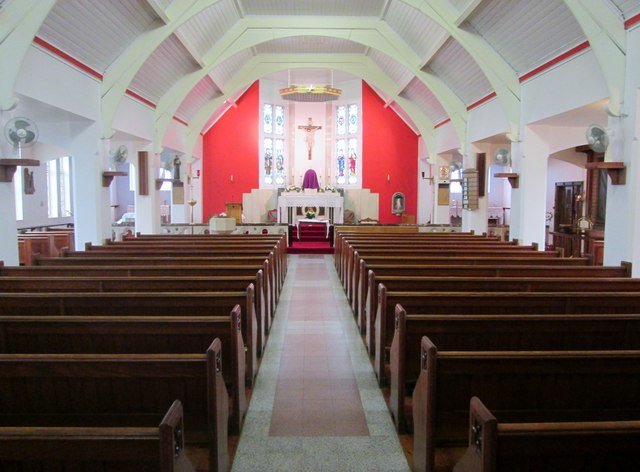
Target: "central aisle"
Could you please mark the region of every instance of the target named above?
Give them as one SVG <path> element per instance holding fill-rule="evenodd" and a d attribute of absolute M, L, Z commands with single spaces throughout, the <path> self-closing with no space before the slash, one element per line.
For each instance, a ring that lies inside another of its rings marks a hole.
<path fill-rule="evenodd" d="M 402 449 L 342 288 L 333 265 L 333 256 L 313 255 L 289 255 L 288 272 L 254 390 L 233 465 L 232 471 L 409 471 Z"/>

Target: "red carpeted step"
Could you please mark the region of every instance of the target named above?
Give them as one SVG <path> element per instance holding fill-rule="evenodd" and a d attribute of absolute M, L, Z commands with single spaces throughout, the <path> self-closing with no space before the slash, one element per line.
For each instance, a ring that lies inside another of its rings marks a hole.
<path fill-rule="evenodd" d="M 334 254 L 334 248 L 330 246 L 328 242 L 314 242 L 298 241 L 294 241 L 291 246 L 286 249 L 289 254 Z"/>

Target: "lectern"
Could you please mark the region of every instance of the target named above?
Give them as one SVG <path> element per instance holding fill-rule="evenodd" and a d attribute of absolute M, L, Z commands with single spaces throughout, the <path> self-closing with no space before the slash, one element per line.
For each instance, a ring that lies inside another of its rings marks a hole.
<path fill-rule="evenodd" d="M 226 205 L 226 213 L 228 217 L 232 217 L 236 219 L 236 224 L 242 224 L 242 203 L 236 202 L 228 202 L 224 205 Z"/>

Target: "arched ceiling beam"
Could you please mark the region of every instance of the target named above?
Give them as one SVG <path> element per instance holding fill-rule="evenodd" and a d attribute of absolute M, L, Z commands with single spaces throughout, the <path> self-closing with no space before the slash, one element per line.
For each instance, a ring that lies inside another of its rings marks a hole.
<path fill-rule="evenodd" d="M 616 117 L 624 114 L 624 92 L 626 61 L 626 33 L 622 19 L 616 15 L 605 1 L 597 0 L 586 2 L 575 0 L 564 0 L 567 6 L 577 20 L 589 42 L 599 64 L 609 91 L 609 112 Z"/>
<path fill-rule="evenodd" d="M 216 4 L 222 0 L 174 0 L 164 12 L 164 16 L 170 21 L 164 26 L 153 29 L 140 35 L 133 44 L 120 55 L 103 75 L 101 102 L 103 137 L 108 138 L 113 134 L 111 126 L 120 103 L 133 79 L 144 63 L 162 42 L 193 16 Z"/>
<path fill-rule="evenodd" d="M 257 80 L 266 75 L 283 70 L 295 68 L 328 68 L 346 72 L 366 80 L 386 93 L 403 108 L 414 122 L 422 134 L 428 149 L 432 152 L 435 148 L 435 134 L 432 123 L 418 108 L 414 103 L 402 97 L 395 95 L 395 83 L 377 67 L 369 57 L 353 55 L 315 55 L 311 57 L 307 55 L 275 55 L 262 55 L 253 58 L 242 67 L 228 83 L 228 90 L 234 91 L 246 88 Z M 187 149 L 193 149 L 200 133 L 214 111 L 220 107 L 229 96 L 228 92 L 223 95 L 210 101 L 200 109 L 191 121 L 187 134 Z"/>
<path fill-rule="evenodd" d="M 326 22 L 319 18 L 310 17 L 294 18 L 281 17 L 275 23 L 279 27 L 265 27 L 264 22 L 256 19 L 241 20 L 209 51 L 203 59 L 208 65 L 205 69 L 196 71 L 181 78 L 157 104 L 156 111 L 156 128 L 160 136 L 165 132 L 178 108 L 193 87 L 207 74 L 220 63 L 237 53 L 267 41 L 289 37 L 314 35 L 349 40 L 380 51 L 393 58 L 409 70 L 431 90 L 449 116 L 461 140 L 466 136 L 467 112 L 464 103 L 438 78 L 420 69 L 421 60 L 408 46 L 385 22 L 376 20 L 358 20 L 355 25 L 353 20 L 340 21 L 331 29 L 322 28 Z M 234 92 L 227 86 L 223 93 L 228 94 Z M 391 95 L 398 95 L 402 90 L 397 90 Z"/>
<path fill-rule="evenodd" d="M 446 0 L 401 0 L 438 23 L 443 28 L 471 55 L 485 75 L 495 91 L 498 99 L 501 103 L 511 126 L 513 135 L 519 135 L 520 131 L 521 103 L 521 88 L 517 74 L 512 68 L 483 37 L 473 31 L 458 27 L 457 23 L 461 17 L 460 13 Z"/>
<path fill-rule="evenodd" d="M 0 69 L 0 110 L 9 110 L 15 107 L 19 101 L 14 94 L 15 84 L 23 64 L 27 52 L 33 43 L 33 39 L 57 0 L 22 0 L 7 3 L 0 17 L 0 56 L 3 60 Z"/>

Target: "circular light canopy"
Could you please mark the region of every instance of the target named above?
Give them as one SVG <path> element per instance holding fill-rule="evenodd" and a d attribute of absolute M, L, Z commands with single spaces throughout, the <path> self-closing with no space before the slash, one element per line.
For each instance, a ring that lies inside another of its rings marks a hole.
<path fill-rule="evenodd" d="M 288 87 L 280 89 L 280 94 L 283 99 L 302 102 L 323 102 L 335 100 L 340 97 L 342 90 L 327 86 L 317 86 L 313 85 L 299 86 L 293 85 Z"/>

